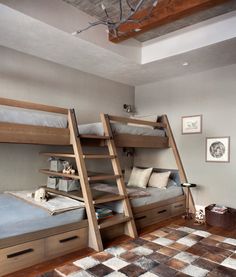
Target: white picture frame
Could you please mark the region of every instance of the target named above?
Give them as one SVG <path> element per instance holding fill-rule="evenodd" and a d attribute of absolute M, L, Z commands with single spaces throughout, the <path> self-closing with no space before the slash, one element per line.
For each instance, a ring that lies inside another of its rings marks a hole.
<path fill-rule="evenodd" d="M 206 140 L 206 162 L 221 162 L 226 163 L 230 162 L 230 137 L 207 137 Z"/>
<path fill-rule="evenodd" d="M 202 115 L 194 115 L 190 116 L 182 116 L 182 133 L 183 135 L 188 134 L 201 134 L 202 132 Z"/>

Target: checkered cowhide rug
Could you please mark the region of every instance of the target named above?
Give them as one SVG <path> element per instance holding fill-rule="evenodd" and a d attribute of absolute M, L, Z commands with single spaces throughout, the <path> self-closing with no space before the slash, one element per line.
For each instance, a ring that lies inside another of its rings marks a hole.
<path fill-rule="evenodd" d="M 201 231 L 186 227 L 182 227 L 174 225 L 170 225 L 138 238 L 107 249 L 102 252 L 80 259 L 55 269 L 51 272 L 42 275 L 39 277 L 58 277 L 62 276 L 71 277 L 126 277 L 124 276 L 134 277 L 138 276 L 143 277 L 154 277 L 158 276 L 162 277 L 185 276 L 204 277 L 202 276 L 213 277 L 232 277 L 236 276 L 236 239 L 228 238 L 211 234 L 205 231 Z"/>

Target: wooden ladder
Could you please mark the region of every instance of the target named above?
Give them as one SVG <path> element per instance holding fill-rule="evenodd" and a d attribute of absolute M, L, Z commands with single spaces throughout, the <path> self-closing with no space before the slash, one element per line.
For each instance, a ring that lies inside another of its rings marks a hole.
<path fill-rule="evenodd" d="M 41 153 L 48 156 L 58 157 L 73 158 L 75 159 L 78 171 L 78 175 L 69 175 L 61 173 L 52 173 L 51 171 L 42 169 L 40 172 L 50 175 L 65 177 L 68 177 L 80 180 L 81 189 L 82 193 L 82 197 L 79 197 L 71 195 L 73 198 L 84 201 L 89 225 L 89 246 L 97 251 L 103 251 L 103 245 L 100 230 L 105 228 L 123 223 L 124 225 L 124 233 L 129 236 L 134 238 L 137 237 L 137 232 L 131 208 L 122 174 L 122 173 L 110 125 L 107 115 L 101 114 L 101 118 L 104 129 L 104 136 L 82 135 L 81 138 L 86 139 L 96 139 L 105 140 L 108 151 L 109 154 L 84 154 L 82 147 L 75 114 L 74 110 L 69 110 L 68 117 L 68 121 L 70 133 L 70 142 L 73 148 L 73 154 L 63 153 Z M 116 180 L 118 190 L 120 194 L 110 194 L 104 195 L 99 198 L 93 199 L 92 191 L 90 187 L 90 181 L 101 181 L 103 180 Z M 110 218 L 99 220 L 97 220 L 95 210 L 95 205 L 107 203 L 113 201 L 123 201 L 123 214 L 115 214 Z M 115 174 L 102 174 L 90 175 L 87 170 L 85 162 L 88 159 L 107 159 L 111 161 L 114 173 Z"/>

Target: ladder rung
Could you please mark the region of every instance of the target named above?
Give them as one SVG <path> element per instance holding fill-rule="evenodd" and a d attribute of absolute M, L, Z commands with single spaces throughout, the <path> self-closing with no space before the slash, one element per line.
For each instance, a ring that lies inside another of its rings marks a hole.
<path fill-rule="evenodd" d="M 104 155 L 100 154 L 102 155 L 96 154 L 85 154 L 82 156 L 86 159 L 113 159 L 117 157 L 114 155 Z"/>
<path fill-rule="evenodd" d="M 84 198 L 83 198 L 81 190 L 78 190 L 70 192 L 66 192 L 55 189 L 50 188 L 46 187 L 43 187 L 47 192 L 51 192 L 52 193 L 64 196 L 77 200 L 84 202 Z"/>
<path fill-rule="evenodd" d="M 98 198 L 93 200 L 93 204 L 100 204 L 107 203 L 109 202 L 122 200 L 126 198 L 125 196 L 121 195 L 112 195 L 111 194 L 107 195 L 99 196 Z"/>
<path fill-rule="evenodd" d="M 104 219 L 100 219 L 99 222 L 98 227 L 99 225 L 99 229 L 103 229 L 108 227 L 113 226 L 118 224 L 127 222 L 131 220 L 132 219 L 128 216 L 123 215 L 125 214 L 116 214 L 114 215 L 110 218 Z"/>
<path fill-rule="evenodd" d="M 80 138 L 95 139 L 105 139 L 106 140 L 111 138 L 109 136 L 105 136 L 93 135 L 88 135 L 84 134 L 86 135 L 80 135 Z"/>
<path fill-rule="evenodd" d="M 90 176 L 88 177 L 88 181 L 96 181 L 107 180 L 111 180 L 118 179 L 122 176 L 118 175 L 108 175 L 100 174 L 98 175 Z"/>
<path fill-rule="evenodd" d="M 55 153 L 47 152 L 49 153 L 41 152 L 40 155 L 52 157 L 60 157 L 71 158 L 75 158 L 75 155 L 71 153 Z"/>
<path fill-rule="evenodd" d="M 80 176 L 76 175 L 68 174 L 63 174 L 65 173 L 51 171 L 47 169 L 40 169 L 39 172 L 52 176 L 64 177 L 67 178 L 76 179 L 80 179 Z"/>

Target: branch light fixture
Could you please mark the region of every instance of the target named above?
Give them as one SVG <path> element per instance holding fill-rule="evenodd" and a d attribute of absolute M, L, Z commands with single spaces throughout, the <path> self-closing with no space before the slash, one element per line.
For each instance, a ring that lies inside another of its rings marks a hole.
<path fill-rule="evenodd" d="M 104 12 L 104 18 L 98 20 L 94 22 L 89 22 L 87 27 L 77 30 L 71 34 L 75 36 L 89 29 L 99 25 L 103 25 L 107 27 L 107 31 L 111 37 L 117 38 L 121 35 L 126 34 L 119 29 L 124 24 L 128 23 L 131 26 L 129 31 L 138 32 L 142 30 L 139 25 L 144 21 L 150 19 L 152 15 L 153 10 L 157 5 L 159 0 L 117 0 L 118 9 L 120 14 L 114 18 L 109 14 L 111 14 L 110 9 L 108 9 L 104 3 L 105 2 L 101 2 L 101 8 Z M 140 17 L 138 15 L 139 11 L 145 8 L 147 12 L 146 12 L 144 16 Z"/>

